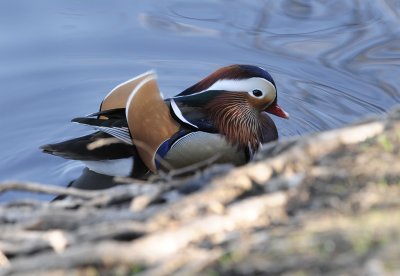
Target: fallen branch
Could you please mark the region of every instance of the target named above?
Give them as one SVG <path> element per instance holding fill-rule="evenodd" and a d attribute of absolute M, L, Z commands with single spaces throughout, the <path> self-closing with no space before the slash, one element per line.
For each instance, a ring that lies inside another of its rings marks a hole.
<path fill-rule="evenodd" d="M 30 192 L 47 194 L 60 195 L 79 197 L 79 198 L 88 199 L 94 198 L 104 194 L 104 192 L 83 190 L 75 188 L 66 188 L 52 185 L 36 183 L 32 182 L 19 182 L 9 181 L 0 183 L 0 194 L 8 191 L 15 190 Z"/>

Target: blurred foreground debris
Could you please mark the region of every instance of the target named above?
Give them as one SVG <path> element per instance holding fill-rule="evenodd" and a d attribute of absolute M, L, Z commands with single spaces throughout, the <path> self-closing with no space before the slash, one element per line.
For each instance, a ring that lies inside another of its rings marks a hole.
<path fill-rule="evenodd" d="M 59 275 L 82 274 L 195 275 L 229 275 L 280 274 L 294 275 L 323 274 L 370 275 L 400 274 L 400 108 L 387 115 L 370 119 L 349 127 L 300 138 L 292 138 L 267 145 L 252 163 L 242 167 L 214 166 L 189 178 L 150 183 L 136 182 L 100 191 L 88 191 L 29 183 L 0 183 L 0 192 L 14 189 L 44 193 L 69 195 L 66 199 L 50 203 L 33 201 L 12 202 L 0 206 L 0 274 L 55 274 Z"/>

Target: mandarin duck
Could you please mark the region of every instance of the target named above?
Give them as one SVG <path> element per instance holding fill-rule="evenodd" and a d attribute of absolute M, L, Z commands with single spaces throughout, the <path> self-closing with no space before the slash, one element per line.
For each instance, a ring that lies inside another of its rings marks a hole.
<path fill-rule="evenodd" d="M 119 85 L 106 95 L 101 104 L 99 111 L 84 117 L 76 118 L 71 121 L 93 127 L 97 131 L 92 134 L 55 144 L 50 144 L 40 147 L 44 152 L 65 158 L 83 161 L 90 170 L 104 175 L 141 177 L 149 171 L 155 173 L 161 170 L 168 170 L 182 168 L 208 159 L 216 155 L 215 163 L 231 163 L 239 166 L 249 161 L 262 144 L 278 139 L 277 128 L 267 112 L 283 118 L 288 118 L 288 114 L 277 104 L 277 91 L 275 83 L 270 74 L 260 67 L 249 65 L 233 65 L 221 68 L 182 92 L 171 98 L 163 99 L 157 85 L 155 72 L 149 71 Z M 104 138 L 115 138 L 120 142 L 107 144 L 101 147 L 90 149 L 89 145 Z"/>

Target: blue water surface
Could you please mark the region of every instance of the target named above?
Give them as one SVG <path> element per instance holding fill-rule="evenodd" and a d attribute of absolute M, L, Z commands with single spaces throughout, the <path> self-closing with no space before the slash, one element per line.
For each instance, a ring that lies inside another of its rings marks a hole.
<path fill-rule="evenodd" d="M 89 133 L 89 129 L 69 123 L 70 119 L 96 111 L 102 98 L 117 84 L 150 69 L 157 70 L 160 85 L 165 95 L 173 96 L 219 67 L 236 63 L 252 64 L 264 67 L 273 75 L 278 87 L 280 105 L 292 115 L 289 121 L 274 117 L 281 136 L 300 135 L 339 127 L 356 120 L 366 114 L 384 113 L 400 100 L 400 0 L 299 0 L 243 1 L 205 0 L 199 1 L 121 0 L 117 1 L 39 0 L 0 1 L 0 131 L 0 181 L 18 180 L 65 185 L 79 175 L 84 165 L 80 163 L 42 154 L 38 148 L 42 144 L 59 141 Z M 29 198 L 47 199 L 51 197 L 20 193 L 7 193 L 0 197 L 0 201 Z"/>

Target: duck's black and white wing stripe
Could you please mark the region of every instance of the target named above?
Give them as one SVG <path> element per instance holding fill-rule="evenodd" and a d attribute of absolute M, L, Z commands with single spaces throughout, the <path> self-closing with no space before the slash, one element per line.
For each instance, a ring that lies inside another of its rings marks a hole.
<path fill-rule="evenodd" d="M 110 126 L 98 125 L 89 121 L 86 122 L 79 119 L 87 119 L 85 118 L 77 118 L 72 121 L 74 122 L 92 127 L 93 129 L 109 134 L 114 137 L 129 145 L 133 145 L 133 144 L 128 127 L 123 126 L 119 127 L 115 126 Z"/>
<path fill-rule="evenodd" d="M 75 118 L 71 121 L 73 122 L 89 126 L 97 130 L 111 135 L 116 138 L 120 139 L 122 141 L 127 144 L 132 145 L 132 140 L 127 123 L 125 115 L 125 109 L 115 109 L 117 110 L 104 111 L 91 114 L 86 117 L 81 117 Z"/>
<path fill-rule="evenodd" d="M 127 144 L 132 145 L 133 145 L 129 130 L 127 127 L 109 127 L 95 126 L 91 126 L 95 129 L 111 135 L 116 138 L 122 141 Z"/>

